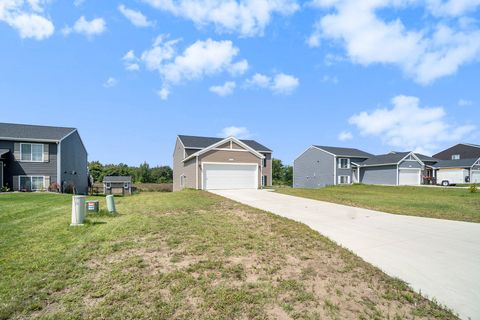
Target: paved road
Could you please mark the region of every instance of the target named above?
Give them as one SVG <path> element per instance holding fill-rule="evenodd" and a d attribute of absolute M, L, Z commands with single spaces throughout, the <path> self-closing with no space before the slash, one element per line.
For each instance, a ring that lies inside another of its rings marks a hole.
<path fill-rule="evenodd" d="M 429 297 L 433 297 L 456 312 L 464 319 L 480 319 L 480 224 L 425 218 L 396 215 L 375 211 L 285 195 L 263 190 L 221 190 L 213 192 L 231 199 L 305 224 L 355 253 L 367 261 L 378 267 L 388 274 L 404 280 L 416 290 Z"/>

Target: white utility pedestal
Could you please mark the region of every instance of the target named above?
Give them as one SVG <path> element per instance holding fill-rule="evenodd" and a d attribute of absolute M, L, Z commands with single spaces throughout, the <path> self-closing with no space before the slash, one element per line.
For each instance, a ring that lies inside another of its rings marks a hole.
<path fill-rule="evenodd" d="M 71 226 L 79 226 L 83 225 L 85 217 L 86 207 L 85 196 L 73 196 L 72 199 L 72 215 Z"/>

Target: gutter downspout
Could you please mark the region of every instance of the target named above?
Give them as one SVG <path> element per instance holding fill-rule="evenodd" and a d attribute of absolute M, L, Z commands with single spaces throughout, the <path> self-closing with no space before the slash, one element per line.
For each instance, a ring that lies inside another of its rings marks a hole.
<path fill-rule="evenodd" d="M 57 144 L 57 184 L 59 185 L 60 193 L 63 193 L 63 189 L 61 175 L 61 141 L 58 141 Z"/>

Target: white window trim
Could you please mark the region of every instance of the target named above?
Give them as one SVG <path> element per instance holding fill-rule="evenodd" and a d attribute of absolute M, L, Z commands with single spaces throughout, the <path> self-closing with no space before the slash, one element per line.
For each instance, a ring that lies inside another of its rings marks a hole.
<path fill-rule="evenodd" d="M 338 168 L 341 169 L 350 169 L 351 167 L 350 158 L 338 158 Z M 344 168 L 341 166 L 342 160 L 343 160 L 346 159 L 347 161 L 347 166 L 348 167 Z"/>
<path fill-rule="evenodd" d="M 30 178 L 31 186 L 33 186 L 33 178 L 42 178 L 43 180 L 43 185 L 42 189 L 30 189 L 33 191 L 37 191 L 46 189 L 45 184 L 45 176 L 31 175 L 33 176 L 25 175 L 20 175 L 22 176 L 18 176 L 18 186 L 19 190 L 23 190 L 21 188 L 21 178 L 26 177 L 26 178 Z"/>
<path fill-rule="evenodd" d="M 23 162 L 44 162 L 44 155 L 45 149 L 44 144 L 28 143 L 20 143 L 20 161 Z M 40 160 L 33 160 L 33 145 L 40 145 L 42 148 L 42 159 Z M 22 159 L 23 154 L 22 149 L 22 147 L 25 145 L 29 145 L 31 146 L 30 159 L 31 160 L 26 160 Z"/>
<path fill-rule="evenodd" d="M 106 182 L 106 187 L 107 189 L 111 189 L 111 182 Z"/>
<path fill-rule="evenodd" d="M 337 183 L 339 184 L 351 184 L 351 176 L 347 175 L 339 175 L 337 178 Z M 341 178 L 344 177 L 348 178 L 347 179 L 347 182 L 343 183 L 341 182 Z"/>
<path fill-rule="evenodd" d="M 124 182 L 124 189 L 129 189 L 129 182 Z"/>
<path fill-rule="evenodd" d="M 460 154 L 453 154 L 451 157 L 452 160 L 459 160 L 460 158 Z"/>

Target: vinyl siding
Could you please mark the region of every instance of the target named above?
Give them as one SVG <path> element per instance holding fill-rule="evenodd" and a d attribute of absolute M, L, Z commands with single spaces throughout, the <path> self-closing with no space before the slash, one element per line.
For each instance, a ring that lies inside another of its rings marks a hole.
<path fill-rule="evenodd" d="M 180 183 L 180 177 L 182 173 L 183 165 L 182 161 L 184 158 L 184 149 L 181 143 L 180 142 L 179 138 L 177 138 L 174 151 L 173 158 L 173 191 L 176 191 L 181 190 Z"/>
<path fill-rule="evenodd" d="M 311 147 L 301 155 L 294 161 L 294 177 L 293 188 L 317 188 L 329 185 L 333 185 L 335 180 L 334 171 L 334 156 L 318 149 L 313 147 Z"/>
<path fill-rule="evenodd" d="M 8 184 L 9 187 L 15 190 L 18 190 L 18 176 L 43 176 L 50 177 L 50 183 L 57 182 L 57 145 L 54 143 L 45 143 L 48 147 L 48 161 L 42 162 L 27 162 L 19 161 L 14 157 L 15 149 L 15 144 L 19 145 L 21 143 L 31 143 L 29 142 L 0 140 L 0 149 L 10 149 L 9 153 L 5 155 L 4 180 L 4 184 Z"/>
<path fill-rule="evenodd" d="M 61 181 L 63 185 L 72 184 L 74 185 L 78 194 L 86 194 L 88 190 L 88 165 L 87 152 L 77 131 L 76 131 L 61 141 Z"/>
<path fill-rule="evenodd" d="M 361 168 L 361 183 L 368 184 L 394 185 L 398 184 L 397 183 L 397 165 L 390 165 L 392 166 L 387 166 L 367 167 Z"/>
<path fill-rule="evenodd" d="M 421 163 L 420 163 L 416 161 L 404 161 L 399 164 L 400 169 L 401 168 L 417 168 L 421 169 L 422 167 Z"/>

